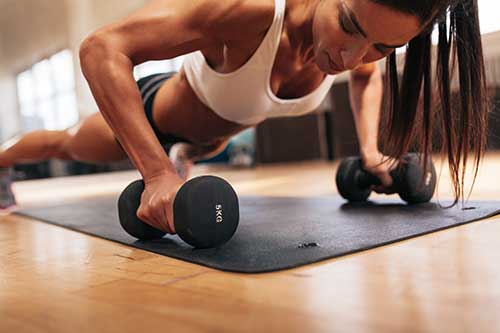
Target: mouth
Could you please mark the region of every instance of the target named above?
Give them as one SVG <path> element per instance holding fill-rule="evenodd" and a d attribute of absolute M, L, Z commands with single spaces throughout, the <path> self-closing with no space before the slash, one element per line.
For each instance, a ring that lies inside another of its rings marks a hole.
<path fill-rule="evenodd" d="M 342 72 L 346 70 L 344 69 L 339 66 L 334 62 L 332 60 L 329 54 L 327 52 L 326 54 L 328 58 L 330 67 L 333 71 L 338 72 Z"/>

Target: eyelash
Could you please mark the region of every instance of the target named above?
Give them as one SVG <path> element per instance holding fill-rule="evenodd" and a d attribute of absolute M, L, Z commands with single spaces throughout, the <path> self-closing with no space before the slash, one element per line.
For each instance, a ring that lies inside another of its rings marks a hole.
<path fill-rule="evenodd" d="M 343 31 L 347 34 L 351 36 L 353 36 L 357 34 L 357 32 L 353 31 L 351 31 L 348 29 L 347 28 L 344 21 L 346 19 L 343 17 L 341 17 L 339 21 L 340 21 L 340 25 Z M 385 56 L 393 52 L 395 50 L 391 49 L 382 50 L 375 47 L 375 48 L 381 55 Z"/>
<path fill-rule="evenodd" d="M 348 30 L 345 24 L 345 19 L 346 18 L 342 17 L 340 19 L 340 25 L 342 29 L 346 34 L 351 35 L 351 36 L 356 34 L 356 32 Z"/>

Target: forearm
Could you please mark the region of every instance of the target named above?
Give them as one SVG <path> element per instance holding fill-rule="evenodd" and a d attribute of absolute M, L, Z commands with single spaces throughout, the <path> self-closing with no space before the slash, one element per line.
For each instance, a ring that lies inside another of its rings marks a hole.
<path fill-rule="evenodd" d="M 97 46 L 82 45 L 81 58 L 82 70 L 88 82 L 97 104 L 104 118 L 115 134 L 130 158 L 145 180 L 163 172 L 171 172 L 175 173 L 175 169 L 165 153 L 146 118 L 140 94 L 133 76 L 133 63 L 125 56 L 120 54 L 107 51 Z"/>
<path fill-rule="evenodd" d="M 361 155 L 367 155 L 374 152 L 378 152 L 378 139 L 381 107 L 382 101 L 383 87 L 381 73 L 377 65 L 373 65 L 373 71 L 370 73 L 351 73 L 349 84 L 350 100 L 360 148 Z"/>

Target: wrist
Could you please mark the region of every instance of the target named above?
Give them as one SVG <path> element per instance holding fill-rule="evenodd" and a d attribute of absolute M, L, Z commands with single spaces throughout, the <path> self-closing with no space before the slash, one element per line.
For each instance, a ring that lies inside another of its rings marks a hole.
<path fill-rule="evenodd" d="M 176 177 L 177 175 L 174 169 L 171 170 L 171 169 L 167 167 L 156 170 L 149 170 L 143 174 L 142 174 L 144 182 L 147 183 L 156 179 L 165 177 L 168 178 Z"/>
<path fill-rule="evenodd" d="M 367 147 L 362 147 L 360 150 L 360 154 L 362 159 L 366 159 L 372 156 L 380 155 L 381 154 L 377 146 L 365 146 Z"/>

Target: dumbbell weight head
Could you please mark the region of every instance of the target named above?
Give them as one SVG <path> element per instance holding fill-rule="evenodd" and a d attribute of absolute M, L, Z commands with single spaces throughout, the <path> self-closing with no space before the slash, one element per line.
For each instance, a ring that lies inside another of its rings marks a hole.
<path fill-rule="evenodd" d="M 160 239 L 164 237 L 166 233 L 151 226 L 143 222 L 137 217 L 136 213 L 139 207 L 141 201 L 141 197 L 145 187 L 143 180 L 138 180 L 133 182 L 128 186 L 125 189 L 120 196 L 118 202 L 118 208 L 120 224 L 127 233 L 136 238 L 142 240 L 151 240 Z"/>
<path fill-rule="evenodd" d="M 220 178 L 212 176 L 204 176 L 195 178 L 187 182 L 178 192 L 174 200 L 174 224 L 177 234 L 187 243 L 198 248 L 208 248 L 217 246 L 226 243 L 235 233 L 239 223 L 239 204 L 237 195 L 231 185 L 224 180 Z"/>
<path fill-rule="evenodd" d="M 239 219 L 239 204 L 237 196 L 231 185 L 221 178 L 210 176 L 204 176 L 190 180 L 179 189 L 174 200 L 174 226 L 179 237 L 192 246 L 198 248 L 206 248 L 219 246 L 227 242 L 233 235 L 238 227 Z M 121 226 L 131 235 L 142 240 L 150 240 L 163 238 L 167 234 L 148 225 L 137 218 L 136 213 L 144 187 L 143 181 L 136 181 L 128 186 L 121 195 L 118 203 Z"/>
<path fill-rule="evenodd" d="M 336 176 L 336 183 L 338 191 L 342 197 L 352 202 L 359 202 L 366 201 L 371 194 L 372 190 L 369 184 L 365 184 L 365 180 L 367 173 L 363 171 L 361 158 L 355 157 L 349 157 L 343 160 L 342 160 L 338 168 Z"/>
<path fill-rule="evenodd" d="M 426 163 L 426 171 L 424 176 L 424 170 L 421 159 L 421 155 L 414 153 L 410 153 L 405 156 L 401 165 L 396 172 L 397 174 L 394 178 L 400 178 L 395 181 L 398 185 L 397 191 L 401 199 L 412 204 L 416 204 L 429 202 L 432 198 L 436 187 L 436 173 L 434 165 L 430 159 Z"/>

